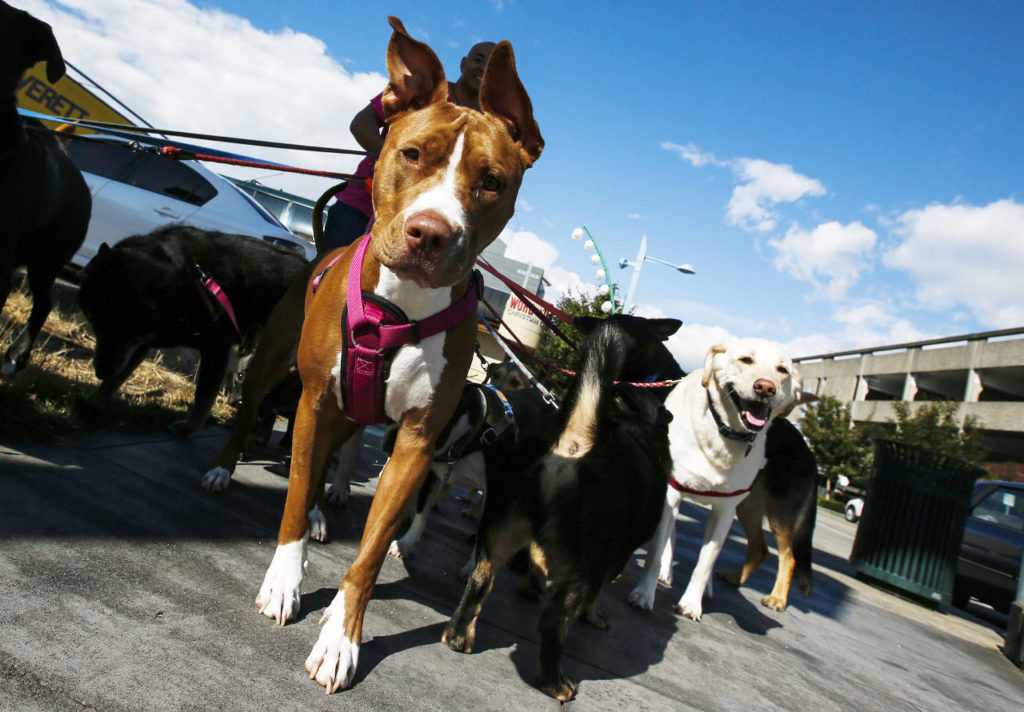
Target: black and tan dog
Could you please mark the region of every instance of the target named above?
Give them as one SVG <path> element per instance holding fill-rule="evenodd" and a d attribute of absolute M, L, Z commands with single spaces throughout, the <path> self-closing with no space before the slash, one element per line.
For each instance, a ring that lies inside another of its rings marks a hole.
<path fill-rule="evenodd" d="M 51 289 L 59 271 L 78 249 L 85 238 L 91 212 L 91 195 L 81 173 L 66 156 L 55 138 L 46 134 L 39 122 L 23 122 L 17 112 L 15 90 L 24 72 L 40 61 L 46 61 L 47 79 L 53 83 L 65 74 L 65 65 L 60 49 L 49 25 L 0 1 L 0 310 L 5 303 L 11 289 L 14 268 L 25 265 L 34 305 L 27 324 L 6 352 L 0 371 L 6 377 L 26 367 L 33 344 L 52 307 Z"/>
<path fill-rule="evenodd" d="M 291 282 L 307 271 L 307 263 L 295 254 L 255 238 L 207 231 L 184 225 L 170 225 L 141 236 L 130 237 L 109 248 L 105 243 L 82 272 L 78 300 L 96 335 L 94 369 L 101 382 L 100 395 L 112 396 L 142 361 L 150 348 L 185 347 L 199 349 L 200 359 L 195 399 L 187 419 L 172 424 L 173 433 L 185 437 L 204 425 L 223 382 L 232 349 L 247 335 L 252 338 Z M 210 288 L 220 289 L 227 298 L 226 304 L 218 300 Z"/>
<path fill-rule="evenodd" d="M 561 656 L 568 625 L 579 616 L 604 629 L 608 620 L 595 609 L 599 592 L 621 571 L 637 547 L 653 534 L 664 505 L 664 495 L 672 468 L 668 440 L 669 413 L 654 392 L 618 381 L 644 381 L 656 368 L 649 359 L 668 355 L 662 342 L 680 327 L 678 319 L 649 320 L 618 314 L 603 320 L 577 317 L 575 325 L 585 336 L 581 344 L 582 366 L 559 412 L 537 424 L 504 459 L 487 463 L 488 495 L 476 542 L 476 564 L 462 598 L 442 638 L 453 651 L 472 652 L 477 619 L 498 570 L 518 551 L 529 546 L 533 563 L 550 580 L 549 597 L 541 615 L 540 690 L 562 701 L 572 700 L 577 684 L 562 671 Z"/>
<path fill-rule="evenodd" d="M 747 537 L 747 550 L 745 563 L 737 571 L 719 573 L 720 578 L 735 585 L 742 585 L 767 557 L 768 551 L 761 522 L 766 518 L 776 541 L 778 556 L 777 574 L 772 591 L 761 599 L 763 605 L 777 611 L 786 609 L 791 581 L 795 583 L 805 597 L 809 595 L 813 585 L 811 562 L 812 540 L 817 508 L 817 468 L 814 456 L 799 430 L 786 418 L 780 417 L 773 421 L 767 434 L 765 446 L 766 464 L 758 474 L 750 494 L 738 505 L 736 515 Z"/>

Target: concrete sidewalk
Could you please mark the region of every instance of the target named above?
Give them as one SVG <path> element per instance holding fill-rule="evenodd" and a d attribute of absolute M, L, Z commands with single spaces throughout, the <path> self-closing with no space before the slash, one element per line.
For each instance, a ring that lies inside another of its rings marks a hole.
<path fill-rule="evenodd" d="M 253 601 L 273 552 L 286 485 L 277 454 L 241 467 L 227 493 L 211 496 L 197 485 L 200 475 L 227 437 L 227 429 L 211 426 L 190 442 L 107 431 L 48 445 L 0 445 L 0 709 L 53 710 L 357 709 L 362 710 L 553 709 L 559 705 L 529 686 L 537 664 L 537 604 L 514 594 L 511 574 L 502 574 L 483 612 L 473 655 L 454 654 L 438 641 L 462 591 L 456 574 L 468 555 L 471 527 L 453 498 L 434 516 L 420 548 L 409 560 L 386 560 L 365 624 L 355 687 L 328 697 L 304 672 L 303 663 L 318 633 L 317 622 L 355 553 L 382 459 L 372 429 L 364 440 L 350 505 L 330 512 L 333 537 L 328 545 L 311 544 L 300 619 L 282 629 L 257 613 Z M 565 669 L 581 682 L 574 710 L 1020 709 L 1024 703 L 1024 674 L 1001 655 L 999 628 L 974 617 L 929 610 L 858 582 L 845 560 L 853 527 L 823 511 L 816 538 L 814 593 L 806 601 L 796 592 L 786 613 L 774 613 L 758 603 L 774 581 L 774 557 L 740 590 L 719 583 L 699 625 L 671 612 L 692 567 L 702 530 L 702 509 L 687 506 L 679 524 L 675 586 L 659 592 L 654 612 L 642 613 L 624 603 L 640 572 L 634 562 L 601 599 L 613 627 L 605 634 L 578 622 L 570 629 Z M 735 567 L 743 559 L 743 541 L 733 534 L 718 567 Z"/>

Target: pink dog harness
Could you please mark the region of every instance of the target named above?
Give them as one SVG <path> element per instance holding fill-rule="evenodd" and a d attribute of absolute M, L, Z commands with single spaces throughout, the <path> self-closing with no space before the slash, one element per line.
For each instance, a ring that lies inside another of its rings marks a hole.
<path fill-rule="evenodd" d="M 378 295 L 363 291 L 361 285 L 361 269 L 371 234 L 366 234 L 358 246 L 349 271 L 347 289 L 347 305 L 342 315 L 343 337 L 342 361 L 345 377 L 342 387 L 346 414 L 353 420 L 364 425 L 385 423 L 387 419 L 384 408 L 385 386 L 393 356 L 400 346 L 417 343 L 422 339 L 444 332 L 462 322 L 475 312 L 481 290 L 479 273 L 474 271 L 472 282 L 463 297 L 440 312 L 420 321 L 409 320 L 400 308 Z"/>

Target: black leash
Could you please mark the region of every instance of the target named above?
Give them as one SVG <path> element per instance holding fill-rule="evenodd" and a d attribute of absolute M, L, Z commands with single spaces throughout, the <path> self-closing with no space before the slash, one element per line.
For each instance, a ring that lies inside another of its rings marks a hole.
<path fill-rule="evenodd" d="M 748 455 L 758 434 L 751 431 L 741 432 L 731 429 L 726 425 L 715 407 L 711 396 L 710 389 L 706 389 L 708 405 L 719 432 L 725 437 L 729 439 L 745 442 L 747 446 L 744 456 Z"/>

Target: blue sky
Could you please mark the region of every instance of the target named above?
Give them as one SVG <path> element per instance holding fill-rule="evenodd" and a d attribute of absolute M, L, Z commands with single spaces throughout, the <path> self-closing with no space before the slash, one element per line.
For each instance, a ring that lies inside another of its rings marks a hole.
<path fill-rule="evenodd" d="M 519 206 L 505 237 L 512 255 L 542 263 L 557 288 L 595 289 L 594 268 L 570 232 L 583 223 L 592 231 L 623 290 L 631 276 L 613 263 L 634 256 L 644 234 L 652 257 L 692 264 L 697 273 L 687 277 L 654 262 L 645 264 L 635 300 L 641 313 L 680 317 L 686 324 L 671 344 L 686 369 L 696 367 L 708 345 L 735 337 L 759 336 L 787 343 L 795 356 L 1024 325 L 1024 290 L 1016 284 L 1024 270 L 1024 71 L 1024 4 L 1013 2 L 550 3 L 525 1 L 376 3 L 164 0 L 15 0 L 15 4 L 52 23 L 67 57 L 158 126 L 354 147 L 346 127 L 351 117 L 383 85 L 388 13 L 400 16 L 412 34 L 432 45 L 454 80 L 464 50 L 480 39 L 509 39 L 548 146 L 524 180 Z M 315 196 L 321 183 L 264 173 L 263 183 Z M 349 169 L 344 160 L 292 155 L 297 165 Z"/>

